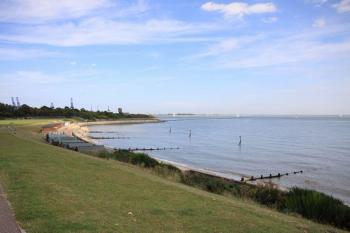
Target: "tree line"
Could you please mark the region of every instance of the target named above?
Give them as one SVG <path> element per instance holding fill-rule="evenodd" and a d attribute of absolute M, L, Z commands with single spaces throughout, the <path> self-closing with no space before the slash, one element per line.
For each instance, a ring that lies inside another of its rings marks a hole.
<path fill-rule="evenodd" d="M 31 107 L 25 104 L 24 104 L 19 107 L 2 103 L 0 103 L 0 119 L 15 118 L 24 118 L 47 117 L 60 117 L 69 118 L 76 117 L 88 120 L 107 119 L 137 118 L 149 118 L 153 116 L 142 114 L 133 114 L 115 113 L 107 111 L 89 111 L 83 108 L 82 109 L 78 109 L 66 107 L 62 108 L 52 108 L 45 106 L 39 108 L 35 107 Z"/>

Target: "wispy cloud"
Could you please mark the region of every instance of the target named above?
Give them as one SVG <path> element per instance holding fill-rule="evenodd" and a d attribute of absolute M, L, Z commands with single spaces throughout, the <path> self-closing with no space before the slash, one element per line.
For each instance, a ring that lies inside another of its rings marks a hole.
<path fill-rule="evenodd" d="M 75 23 L 71 22 L 52 25 L 37 25 L 33 26 L 29 25 L 18 27 L 15 33 L 0 33 L 0 40 L 15 42 L 19 43 L 40 44 L 59 46 L 79 46 L 105 44 L 135 44 L 152 42 L 171 41 L 176 41 L 178 38 L 181 42 L 187 39 L 194 41 L 198 35 L 200 41 L 202 39 L 199 35 L 205 32 L 220 30 L 220 27 L 208 24 L 193 24 L 175 20 L 150 20 L 143 22 L 137 22 L 119 21 L 101 18 L 89 18 Z"/>
<path fill-rule="evenodd" d="M 204 52 L 201 52 L 184 57 L 182 60 L 189 61 L 193 61 L 204 58 L 210 57 L 221 56 L 225 56 L 231 53 L 234 53 L 246 45 L 262 39 L 262 35 L 258 34 L 259 35 L 250 36 L 232 37 L 222 38 L 215 41 L 214 44 L 210 45 Z"/>
<path fill-rule="evenodd" d="M 333 5 L 333 6 L 337 11 L 339 13 L 345 13 L 350 12 L 350 0 L 342 0 L 338 3 Z"/>
<path fill-rule="evenodd" d="M 264 67 L 280 65 L 285 65 L 294 63 L 298 63 L 312 61 L 318 61 L 324 59 L 331 59 L 331 58 L 344 56 L 349 57 L 348 55 L 350 51 L 350 41 L 343 42 L 339 43 L 331 43 L 327 44 L 313 43 L 303 42 L 294 44 L 289 46 L 286 42 L 281 41 L 279 45 L 271 46 L 267 46 L 260 49 L 261 50 L 253 51 L 251 50 L 242 56 L 238 57 L 233 57 L 224 61 L 221 61 L 220 66 L 226 68 L 245 68 Z"/>
<path fill-rule="evenodd" d="M 40 70 L 17 70 L 12 72 L 0 74 L 0 83 L 5 89 L 9 89 L 9 88 L 18 86 L 18 84 L 21 84 L 21 87 L 25 87 L 32 86 L 30 87 L 39 86 L 44 86 L 48 87 L 54 85 L 66 83 L 64 84 L 74 84 L 81 83 L 82 79 L 85 83 L 86 82 L 102 75 L 104 75 L 95 69 L 90 69 L 86 67 L 81 68 L 72 70 L 55 73 L 51 72 L 47 72 Z"/>
<path fill-rule="evenodd" d="M 305 0 L 308 2 L 313 4 L 317 7 L 321 7 L 323 5 L 327 2 L 329 1 L 327 0 Z"/>
<path fill-rule="evenodd" d="M 273 41 L 273 44 L 266 45 L 266 44 L 261 45 L 261 48 L 254 46 L 255 49 L 249 49 L 243 52 L 241 51 L 239 56 L 232 56 L 228 59 L 222 60 L 218 65 L 225 68 L 245 68 L 264 67 L 280 65 L 286 65 L 295 63 L 299 63 L 314 62 L 326 59 L 328 60 L 344 56 L 349 58 L 350 48 L 350 41 L 327 43 L 325 44 L 308 40 L 292 43 L 293 40 L 287 39 Z"/>
<path fill-rule="evenodd" d="M 58 1 L 36 0 L 10 0 L 8 1 L 1 1 L 0 6 L 0 21 L 7 22 L 24 22 L 28 21 L 32 23 L 33 22 L 38 22 L 63 19 L 79 18 L 80 17 L 85 16 L 99 9 L 108 7 L 112 5 L 112 2 L 109 0 L 86 0 L 82 1 L 78 0 L 62 0 Z"/>
<path fill-rule="evenodd" d="M 8 0 L 4 1 L 0 1 L 0 23 L 12 23 L 14 27 L 17 24 L 42 25 L 48 25 L 55 26 L 55 23 L 66 22 L 76 22 L 80 20 L 96 17 L 99 17 L 107 19 L 116 19 L 141 16 L 143 13 L 147 12 L 150 8 L 146 1 L 146 0 L 125 1 L 102 0 L 63 0 L 57 1 L 35 0 Z"/>
<path fill-rule="evenodd" d="M 66 79 L 62 76 L 54 75 L 49 75 L 37 70 L 20 70 L 18 71 L 1 75 L 0 80 L 2 80 L 2 84 L 5 85 L 18 85 L 19 82 L 23 85 L 29 84 L 32 85 L 53 84 L 63 83 Z"/>
<path fill-rule="evenodd" d="M 277 21 L 279 19 L 276 17 L 265 17 L 267 18 L 263 18 L 262 21 L 262 22 L 267 23 L 273 23 Z"/>
<path fill-rule="evenodd" d="M 325 19 L 321 18 L 316 19 L 313 23 L 312 26 L 316 28 L 322 28 L 326 26 L 326 22 Z"/>
<path fill-rule="evenodd" d="M 246 15 L 258 14 L 269 13 L 273 13 L 277 11 L 277 7 L 272 3 L 271 2 L 263 3 L 258 3 L 249 5 L 249 4 L 242 2 L 234 2 L 226 4 L 217 3 L 213 2 L 207 2 L 207 3 L 202 4 L 201 9 L 205 11 L 214 11 L 219 12 L 223 14 L 227 17 L 240 17 L 240 18 Z"/>
<path fill-rule="evenodd" d="M 27 49 L 23 48 L 7 47 L 0 47 L 0 60 L 16 60 L 31 59 L 47 57 L 57 57 L 62 55 L 62 54 L 55 52 L 48 51 L 40 49 Z"/>
<path fill-rule="evenodd" d="M 280 65 L 285 65 L 295 63 L 302 63 L 336 59 L 343 58 L 350 58 L 350 38 L 345 38 L 342 40 L 324 42 L 323 38 L 343 33 L 343 29 L 329 27 L 320 31 L 317 27 L 311 31 L 309 30 L 302 32 L 291 32 L 269 33 L 254 37 L 249 40 L 241 38 L 237 38 L 234 50 L 223 50 L 217 53 L 210 53 L 211 49 L 221 44 L 220 43 L 209 47 L 208 51 L 194 55 L 190 55 L 192 62 L 205 57 L 212 56 L 212 61 L 215 66 L 219 68 L 232 69 L 264 67 Z"/>

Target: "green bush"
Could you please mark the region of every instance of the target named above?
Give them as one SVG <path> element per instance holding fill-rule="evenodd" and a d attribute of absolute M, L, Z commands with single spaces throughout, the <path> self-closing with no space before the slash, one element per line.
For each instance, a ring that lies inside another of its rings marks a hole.
<path fill-rule="evenodd" d="M 255 190 L 253 198 L 259 203 L 265 205 L 279 209 L 283 209 L 285 205 L 285 200 L 286 192 L 284 192 L 270 185 L 266 185 L 262 186 L 258 185 Z"/>
<path fill-rule="evenodd" d="M 102 151 L 98 153 L 97 152 L 97 157 L 101 158 L 110 159 L 111 157 L 111 153 L 110 153 L 107 151 Z"/>
<path fill-rule="evenodd" d="M 303 189 L 299 188 L 294 188 L 289 191 L 287 196 L 286 203 L 286 210 L 298 213 L 307 218 L 315 220 L 319 222 L 331 224 L 343 228 L 350 229 L 350 207 L 344 205 L 342 201 L 322 193 L 312 190 Z"/>
<path fill-rule="evenodd" d="M 116 151 L 114 152 L 112 157 L 117 160 L 120 161 L 130 163 L 136 165 L 140 165 L 147 168 L 152 168 L 160 164 L 159 163 L 156 159 L 154 159 L 152 158 L 146 154 L 142 153 L 136 153 L 130 152 L 126 150 L 119 150 L 121 151 Z"/>
<path fill-rule="evenodd" d="M 197 172 L 193 171 L 188 171 L 181 176 L 181 182 L 188 185 L 200 188 L 207 191 L 219 194 L 223 194 L 225 191 L 234 195 L 238 195 L 239 193 L 239 188 L 237 183 L 233 181 L 215 176 Z"/>
<path fill-rule="evenodd" d="M 163 163 L 158 163 L 160 164 L 153 168 L 153 171 L 159 176 L 165 177 L 165 178 L 173 180 L 179 182 L 181 179 L 182 171 L 176 167 L 172 165 Z"/>

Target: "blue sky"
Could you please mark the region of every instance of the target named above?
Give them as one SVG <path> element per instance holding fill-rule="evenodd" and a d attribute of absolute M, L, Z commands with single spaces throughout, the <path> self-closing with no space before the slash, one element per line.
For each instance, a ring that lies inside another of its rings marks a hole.
<path fill-rule="evenodd" d="M 175 112 L 239 114 L 350 114 L 350 0 L 240 1 L 201 1 L 141 0 L 137 1 L 101 0 L 67 0 L 57 1 L 35 0 L 0 0 L 0 102 L 10 103 L 11 96 L 18 96 L 23 103 L 35 106 L 50 105 L 51 101 L 57 106 L 67 106 L 72 96 L 77 107 L 105 110 L 108 106 L 113 110 L 120 107 L 129 112 L 162 113 Z"/>

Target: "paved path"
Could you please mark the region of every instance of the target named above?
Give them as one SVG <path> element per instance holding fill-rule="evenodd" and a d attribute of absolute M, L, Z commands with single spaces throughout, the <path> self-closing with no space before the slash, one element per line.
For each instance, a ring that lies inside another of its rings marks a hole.
<path fill-rule="evenodd" d="M 0 233 L 21 233 L 21 231 L 17 224 L 13 213 L 6 198 L 5 194 L 1 185 L 0 183 Z"/>

